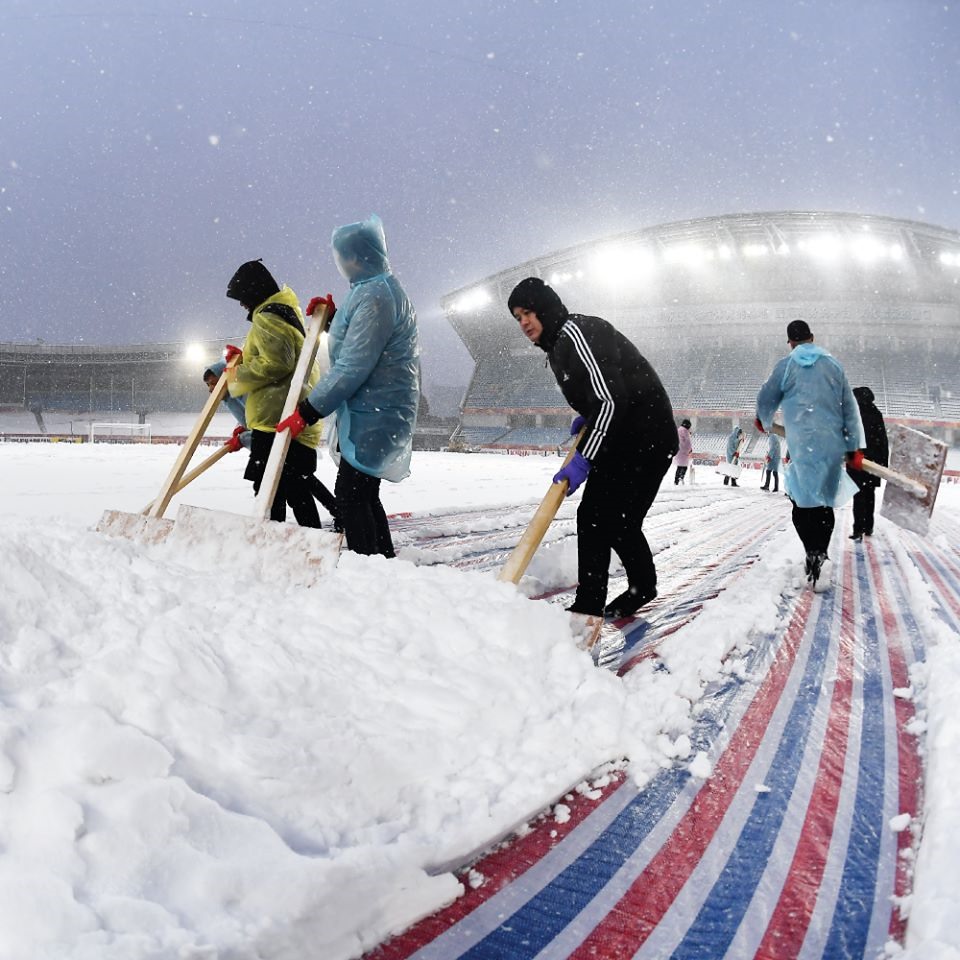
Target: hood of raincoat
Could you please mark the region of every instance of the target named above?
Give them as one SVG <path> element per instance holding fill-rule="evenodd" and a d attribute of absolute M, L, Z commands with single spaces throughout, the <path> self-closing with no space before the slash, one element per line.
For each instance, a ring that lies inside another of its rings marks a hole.
<path fill-rule="evenodd" d="M 337 227 L 332 233 L 331 242 L 335 260 L 340 271 L 352 284 L 390 271 L 390 267 L 382 221 L 375 213 L 366 220 Z M 343 264 L 356 260 L 356 272 L 352 273 L 345 271 Z"/>
<path fill-rule="evenodd" d="M 281 415 L 305 337 L 295 324 L 303 324 L 297 296 L 287 286 L 252 310 L 251 316 L 252 328 L 243 344 L 243 358 L 236 370 L 235 380 L 230 384 L 229 392 L 232 397 L 245 399 L 245 418 L 248 428 L 273 433 Z M 322 423 L 318 422 L 302 431 L 295 441 L 315 449 L 322 434 Z M 316 360 L 311 367 L 301 399 L 315 386 L 321 375 Z"/>
<path fill-rule="evenodd" d="M 875 395 L 869 387 L 861 386 L 853 389 L 853 393 L 858 402 L 861 406 L 873 404 L 875 399 Z"/>
<path fill-rule="evenodd" d="M 508 300 L 508 309 L 512 318 L 514 309 L 518 307 L 535 313 L 543 328 L 541 335 L 535 345 L 546 352 L 550 352 L 555 344 L 563 325 L 569 317 L 569 312 L 554 290 L 540 278 L 530 277 L 520 282 L 511 293 Z"/>

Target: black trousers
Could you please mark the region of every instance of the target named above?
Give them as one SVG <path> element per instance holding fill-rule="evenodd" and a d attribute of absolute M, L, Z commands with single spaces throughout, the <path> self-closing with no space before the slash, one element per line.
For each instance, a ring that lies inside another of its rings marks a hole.
<path fill-rule="evenodd" d="M 800 508 L 794 502 L 792 512 L 792 519 L 795 528 L 807 553 L 818 552 L 826 554 L 834 528 L 835 519 L 833 508 L 820 506 L 809 508 Z"/>
<path fill-rule="evenodd" d="M 677 485 L 683 480 L 686 474 L 687 470 L 687 465 L 677 465 L 676 470 L 674 484 Z"/>
<path fill-rule="evenodd" d="M 317 462 L 316 450 L 294 441 L 290 445 L 278 486 L 271 508 L 270 519 L 279 522 L 284 522 L 286 518 L 286 505 L 290 506 L 299 525 L 306 527 L 320 528 L 321 524 L 311 485 Z M 276 433 L 252 430 L 250 457 L 244 475 L 245 479 L 253 481 L 255 494 L 259 492 L 269 455 Z"/>
<path fill-rule="evenodd" d="M 605 606 L 611 553 L 615 551 L 625 569 L 629 585 L 646 594 L 656 589 L 657 575 L 651 551 L 642 530 L 643 522 L 670 464 L 670 456 L 663 456 L 628 462 L 612 460 L 595 464 L 586 481 L 577 519 L 579 581 L 573 609 L 582 613 L 601 615 Z"/>
<path fill-rule="evenodd" d="M 778 492 L 779 484 L 779 480 L 778 471 L 767 469 L 762 489 L 768 490 L 770 486 L 770 480 L 773 479 L 774 486 L 773 487 L 773 492 Z"/>
<path fill-rule="evenodd" d="M 854 519 L 853 530 L 854 535 L 873 535 L 876 486 L 864 483 L 859 489 L 858 493 L 853 496 L 853 515 Z"/>
<path fill-rule="evenodd" d="M 381 480 L 358 470 L 341 457 L 334 491 L 339 522 L 345 532 L 347 547 L 353 552 L 366 555 L 382 555 L 389 558 L 396 557 L 386 515 L 379 497 Z"/>

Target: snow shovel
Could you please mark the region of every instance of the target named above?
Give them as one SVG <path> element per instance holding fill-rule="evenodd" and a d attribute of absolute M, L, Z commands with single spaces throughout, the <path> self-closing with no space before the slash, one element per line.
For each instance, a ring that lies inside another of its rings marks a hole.
<path fill-rule="evenodd" d="M 527 526 L 519 541 L 496 578 L 500 581 L 518 584 L 567 494 L 568 482 L 564 480 L 551 485 Z M 625 639 L 621 631 L 609 624 L 605 630 L 604 617 L 571 613 L 571 630 L 579 647 L 589 652 L 598 666 L 606 666 L 618 660 L 625 646 Z M 566 466 L 572 459 L 585 432 L 584 427 L 577 435 L 561 466 Z"/>
<path fill-rule="evenodd" d="M 922 534 L 926 534 L 945 464 L 947 445 L 911 428 L 892 424 L 888 436 L 891 452 L 891 468 L 866 459 L 861 463 L 863 471 L 888 481 L 880 513 L 901 527 Z M 784 427 L 774 422 L 771 432 L 786 438 Z"/>
<path fill-rule="evenodd" d="M 227 392 L 229 371 L 237 365 L 239 358 L 235 356 L 228 362 L 215 387 L 210 393 L 198 419 L 187 438 L 157 497 L 138 514 L 113 510 L 106 510 L 97 525 L 97 531 L 111 535 L 123 536 L 143 542 L 158 542 L 166 538 L 171 530 L 173 521 L 163 519 L 163 513 L 175 493 L 190 481 L 182 482 L 187 467 L 217 409 Z"/>
<path fill-rule="evenodd" d="M 189 458 L 181 452 L 182 469 L 173 469 L 167 482 L 146 516 L 131 515 L 146 525 L 142 532 L 129 522 L 120 530 L 105 527 L 106 513 L 97 528 L 151 542 L 166 538 L 184 546 L 195 562 L 218 564 L 228 557 L 232 566 L 246 566 L 250 575 L 263 579 L 275 578 L 282 569 L 285 581 L 292 585 L 307 585 L 337 565 L 344 535 L 292 524 L 272 522 L 268 519 L 291 438 L 289 431 L 283 431 L 274 440 L 255 503 L 253 517 L 185 505 L 180 507 L 175 521 L 159 520 L 164 529 L 150 529 L 149 524 L 157 522 L 180 481 Z M 292 414 L 299 401 L 322 334 L 328 323 L 330 306 L 324 302 L 314 313 L 310 321 L 280 419 Z M 210 398 L 222 396 L 219 382 Z"/>

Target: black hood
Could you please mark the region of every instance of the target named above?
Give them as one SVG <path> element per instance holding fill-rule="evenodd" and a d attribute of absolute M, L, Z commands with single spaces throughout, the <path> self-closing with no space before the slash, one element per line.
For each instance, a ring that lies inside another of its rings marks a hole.
<path fill-rule="evenodd" d="M 238 301 L 251 311 L 280 291 L 279 285 L 264 265 L 261 259 L 245 262 L 237 270 L 229 282 L 226 293 L 227 297 Z"/>
<path fill-rule="evenodd" d="M 543 327 L 543 331 L 536 345 L 546 352 L 550 351 L 555 344 L 561 328 L 569 316 L 569 312 L 554 290 L 539 278 L 531 277 L 523 280 L 512 291 L 508 300 L 508 306 L 511 316 L 517 307 L 534 312 Z"/>
<path fill-rule="evenodd" d="M 875 395 L 869 387 L 861 386 L 853 389 L 853 394 L 859 405 L 873 404 L 875 399 Z"/>

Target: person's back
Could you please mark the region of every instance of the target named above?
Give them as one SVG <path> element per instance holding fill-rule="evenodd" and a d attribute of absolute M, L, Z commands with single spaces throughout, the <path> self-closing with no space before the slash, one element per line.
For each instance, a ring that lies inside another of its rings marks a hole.
<path fill-rule="evenodd" d="M 798 344 L 789 355 L 780 360 L 758 396 L 758 410 L 775 402 L 781 407 L 792 456 L 792 467 L 787 484 L 787 494 L 801 507 L 834 506 L 842 478 L 845 452 L 855 446 L 861 430 L 858 410 L 841 364 L 822 347 L 811 342 Z"/>

